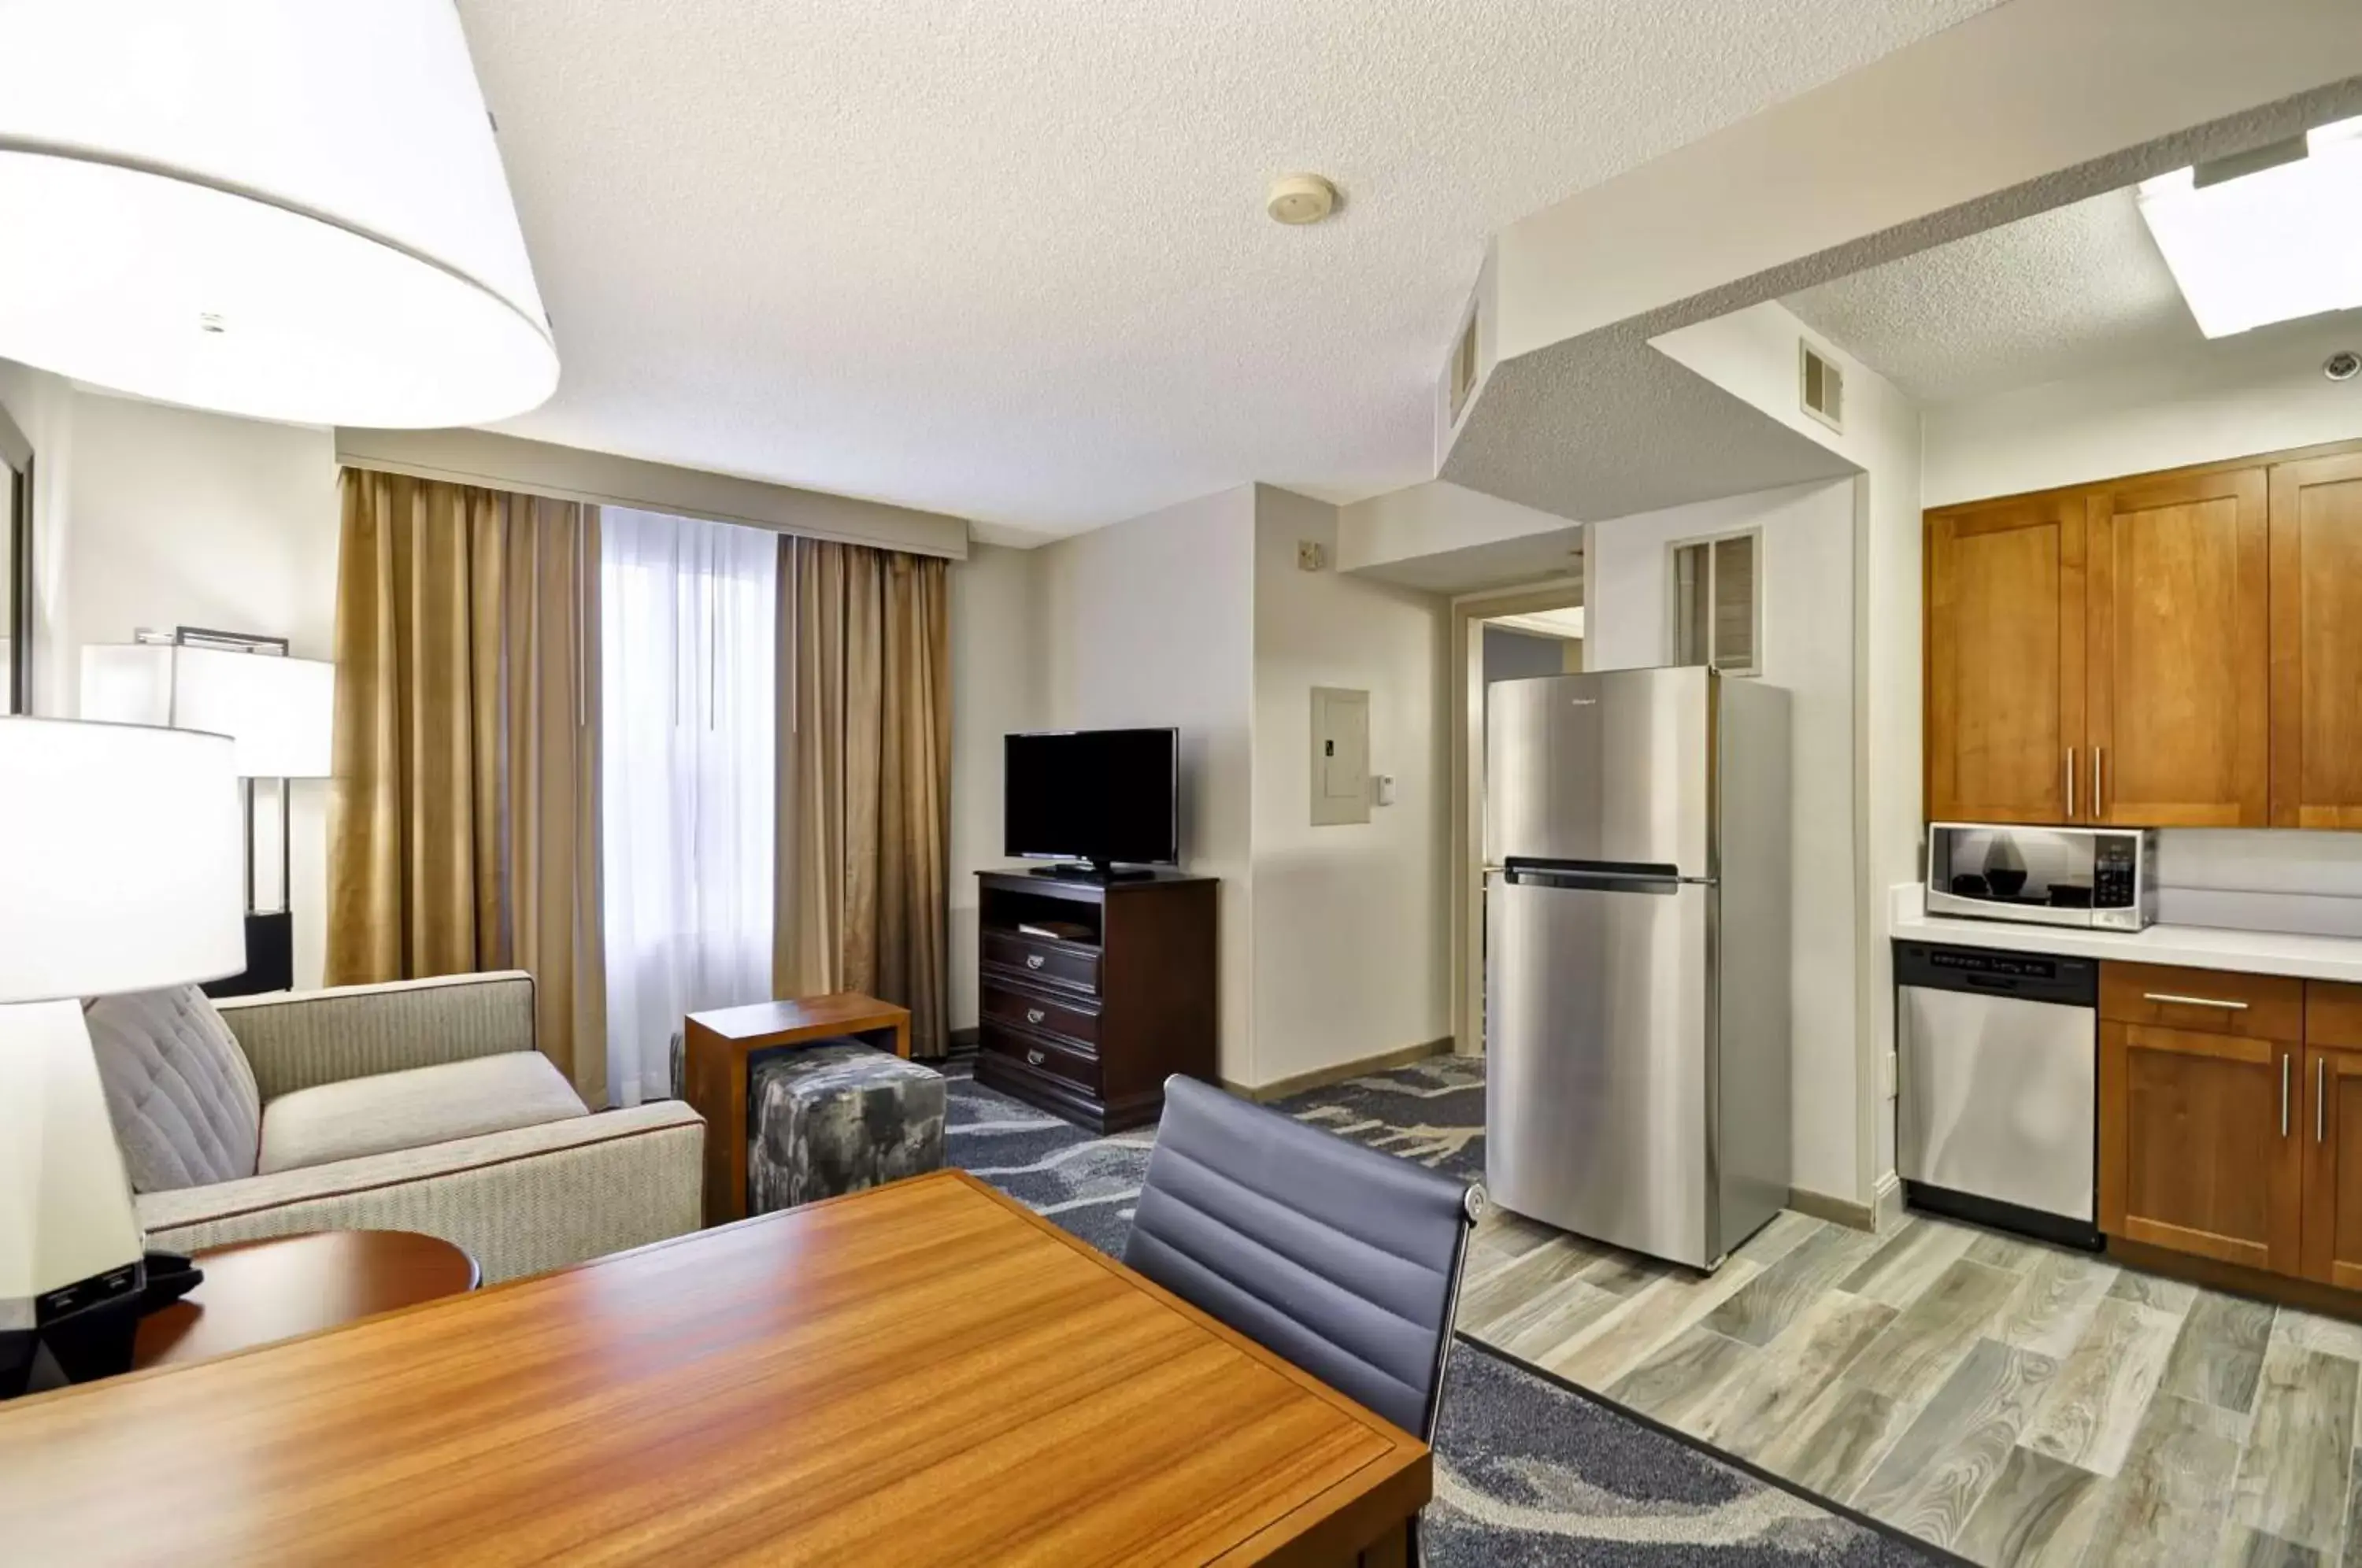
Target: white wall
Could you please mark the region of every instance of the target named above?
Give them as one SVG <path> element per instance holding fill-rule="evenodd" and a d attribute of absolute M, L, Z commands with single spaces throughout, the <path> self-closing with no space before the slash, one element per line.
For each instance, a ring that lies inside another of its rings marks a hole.
<path fill-rule="evenodd" d="M 1854 543 L 1856 481 L 1840 480 L 1595 523 L 1589 529 L 1585 661 L 1591 670 L 1662 666 L 1670 657 L 1670 544 L 1760 526 L 1762 543 L 1762 679 L 1788 690 L 1792 729 L 1792 1002 L 1794 1186 L 1853 1203 L 1868 1200 L 1860 1187 L 1860 1055 L 1857 1039 L 1857 883 L 1855 729 Z"/>
<path fill-rule="evenodd" d="M 1034 563 L 1032 552 L 976 544 L 967 559 L 949 566 L 953 747 L 952 819 L 949 848 L 950 889 L 951 1027 L 963 1030 L 977 1023 L 977 870 L 1010 864 L 1002 852 L 1003 735 L 1042 726 Z"/>
<path fill-rule="evenodd" d="M 2362 314 L 2350 314 L 2329 324 L 2295 324 L 2209 343 L 2187 355 L 1969 401 L 1932 406 L 1926 411 L 1923 504 L 1931 507 L 2362 436 L 2362 380 L 2333 384 L 2321 374 L 2321 364 L 2330 352 L 2356 346 Z"/>
<path fill-rule="evenodd" d="M 1255 491 L 1243 485 L 1043 547 L 1036 554 L 1035 613 L 1042 664 L 1042 724 L 1052 727 L 1177 726 L 1182 732 L 1182 851 L 1187 870 L 1220 878 L 1220 1073 L 1234 1082 L 1253 1083 L 1252 763 Z"/>
<path fill-rule="evenodd" d="M 34 677 L 33 712 L 49 714 L 72 713 L 78 679 L 64 626 L 74 406 L 78 397 L 65 379 L 0 359 L 0 400 L 35 450 L 33 626 L 31 632 Z"/>
<path fill-rule="evenodd" d="M 1317 542 L 1336 560 L 1338 509 L 1281 489 L 1255 487 L 1253 774 L 1253 1028 L 1249 1071 L 1234 1080 L 1259 1086 L 1445 1038 L 1451 1033 L 1447 842 L 1449 787 L 1445 707 L 1448 613 L 1441 600 L 1411 590 L 1297 566 L 1297 543 Z M 1370 692 L 1370 771 L 1395 778 L 1394 804 L 1372 807 L 1368 823 L 1311 826 L 1310 695 L 1313 687 L 1343 687 Z"/>
<path fill-rule="evenodd" d="M 339 519 L 332 438 L 325 429 L 268 424 L 102 395 L 77 393 L 73 403 L 67 554 L 59 677 L 78 683 L 79 650 L 84 644 L 127 641 L 137 628 L 182 624 L 289 637 L 298 657 L 332 657 Z M 291 835 L 294 981 L 299 988 L 319 984 L 325 954 L 326 781 L 295 782 Z"/>

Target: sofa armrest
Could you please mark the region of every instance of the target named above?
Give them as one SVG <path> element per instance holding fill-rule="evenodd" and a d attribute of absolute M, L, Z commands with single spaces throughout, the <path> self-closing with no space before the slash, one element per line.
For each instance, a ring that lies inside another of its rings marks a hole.
<path fill-rule="evenodd" d="M 381 1229 L 416 1231 L 442 1237 L 469 1251 L 488 1284 L 580 1261 L 694 1231 L 701 1225 L 704 1122 L 681 1101 L 663 1101 L 392 1154 L 373 1155 L 214 1185 L 141 1195 L 137 1209 L 150 1245 L 182 1252 L 244 1240 L 328 1230 Z"/>
<path fill-rule="evenodd" d="M 356 1077 L 535 1048 L 534 980 L 524 971 L 502 971 L 220 999 L 215 1004 L 249 1061 L 264 1102 L 295 1090 Z"/>

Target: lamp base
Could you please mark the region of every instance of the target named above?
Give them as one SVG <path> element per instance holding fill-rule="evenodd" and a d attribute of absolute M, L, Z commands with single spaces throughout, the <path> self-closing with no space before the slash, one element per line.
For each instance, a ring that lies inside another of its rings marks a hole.
<path fill-rule="evenodd" d="M 245 916 L 246 969 L 236 975 L 204 984 L 200 988 L 206 996 L 217 999 L 292 989 L 292 911 L 249 912 Z"/>
<path fill-rule="evenodd" d="M 28 1381 L 43 1350 L 61 1371 L 112 1365 L 129 1362 L 128 1328 L 117 1332 L 116 1318 L 135 1326 L 146 1283 L 146 1267 L 136 1214 L 79 1003 L 65 1000 L 0 1007 L 0 1390 Z"/>

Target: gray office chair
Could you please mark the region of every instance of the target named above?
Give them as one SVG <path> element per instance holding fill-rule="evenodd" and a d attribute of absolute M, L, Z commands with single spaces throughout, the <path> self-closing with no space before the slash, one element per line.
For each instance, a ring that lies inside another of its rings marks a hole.
<path fill-rule="evenodd" d="M 1482 1187 L 1352 1143 L 1178 1075 L 1167 1080 L 1164 1110 L 1123 1262 L 1215 1318 L 1427 1441 L 1433 1441 L 1468 1238 L 1484 1202 Z"/>

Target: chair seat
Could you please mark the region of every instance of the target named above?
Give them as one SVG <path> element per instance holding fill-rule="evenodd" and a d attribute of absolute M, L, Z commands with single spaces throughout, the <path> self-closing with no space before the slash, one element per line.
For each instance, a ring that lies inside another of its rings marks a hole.
<path fill-rule="evenodd" d="M 261 1175 L 403 1150 L 586 1116 L 590 1111 L 566 1078 L 541 1053 L 529 1051 L 491 1055 L 461 1061 L 342 1080 L 296 1091 L 270 1101 L 262 1110 L 259 1169 Z"/>

